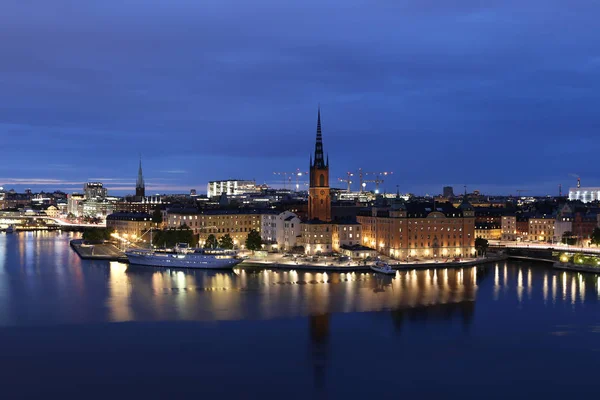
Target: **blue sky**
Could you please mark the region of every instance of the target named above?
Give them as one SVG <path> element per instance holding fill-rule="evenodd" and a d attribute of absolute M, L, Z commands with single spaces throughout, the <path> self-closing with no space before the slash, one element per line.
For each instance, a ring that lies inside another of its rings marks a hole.
<path fill-rule="evenodd" d="M 600 169 L 597 161 L 600 127 L 600 40 L 598 29 L 599 1 L 560 0 L 499 1 L 369 0 L 241 1 L 224 0 L 3 0 L 0 16 L 0 153 L 0 184 L 6 188 L 79 190 L 83 181 L 101 179 L 115 193 L 132 193 L 141 153 L 149 192 L 187 192 L 191 187 L 205 192 L 207 180 L 237 178 L 277 184 L 276 171 L 306 170 L 314 144 L 317 104 L 321 104 L 325 150 L 330 154 L 332 182 L 349 170 L 394 171 L 383 188 L 421 194 L 440 192 L 443 185 L 509 194 L 525 188 L 533 194 L 556 194 L 559 182 L 566 190 L 581 175 L 583 185 L 600 186 Z"/>

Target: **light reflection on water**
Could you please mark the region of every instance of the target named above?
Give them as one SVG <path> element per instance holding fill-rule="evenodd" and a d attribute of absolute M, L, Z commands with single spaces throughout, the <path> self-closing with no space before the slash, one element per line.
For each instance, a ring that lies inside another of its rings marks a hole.
<path fill-rule="evenodd" d="M 469 303 L 472 309 L 477 301 L 514 302 L 522 306 L 540 301 L 543 307 L 552 307 L 558 304 L 583 305 L 588 298 L 599 299 L 598 278 L 590 275 L 553 270 L 521 263 L 509 264 L 505 263 L 459 269 L 417 270 L 399 271 L 393 278 L 366 272 L 328 273 L 291 270 L 263 270 L 238 268 L 231 272 L 157 269 L 131 266 L 116 262 L 93 262 L 80 260 L 67 245 L 74 234 L 40 233 L 30 232 L 0 236 L 0 325 L 102 322 L 184 320 L 206 321 L 223 320 L 266 319 L 335 313 L 376 312 Z"/>

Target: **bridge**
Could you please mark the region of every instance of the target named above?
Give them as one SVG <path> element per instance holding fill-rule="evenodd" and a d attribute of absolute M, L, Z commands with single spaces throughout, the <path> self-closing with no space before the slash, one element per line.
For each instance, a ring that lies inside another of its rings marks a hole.
<path fill-rule="evenodd" d="M 490 250 L 501 251 L 505 251 L 509 258 L 553 263 L 560 261 L 567 263 L 571 255 L 590 256 L 600 260 L 600 248 L 583 247 L 560 244 L 536 243 L 518 243 L 512 242 L 490 241 Z"/>
<path fill-rule="evenodd" d="M 72 228 L 101 227 L 106 227 L 105 223 L 101 224 L 92 224 L 76 222 L 72 222 L 58 218 L 39 214 L 15 213 L 3 212 L 5 213 L 0 213 L 0 228 L 6 228 L 12 225 L 19 229 L 51 229 Z"/>

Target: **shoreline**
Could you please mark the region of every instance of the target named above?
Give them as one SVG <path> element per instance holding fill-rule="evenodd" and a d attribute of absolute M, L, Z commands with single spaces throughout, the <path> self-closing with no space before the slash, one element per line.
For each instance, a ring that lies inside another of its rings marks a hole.
<path fill-rule="evenodd" d="M 569 263 L 555 262 L 553 264 L 553 268 L 561 270 L 579 272 L 586 272 L 591 273 L 600 274 L 600 267 L 597 267 L 589 265 L 580 265 Z"/>
<path fill-rule="evenodd" d="M 312 264 L 305 263 L 301 264 L 287 264 L 275 262 L 262 262 L 258 260 L 245 260 L 237 266 L 245 268 L 262 268 L 296 270 L 325 271 L 341 272 L 348 271 L 370 271 L 370 265 L 334 265 Z M 115 261 L 129 263 L 124 253 L 111 244 L 98 244 L 88 247 L 83 247 L 83 239 L 75 239 L 70 241 L 70 246 L 81 259 L 90 260 Z M 436 262 L 413 263 L 404 263 L 390 264 L 391 268 L 397 270 L 430 269 L 455 268 L 461 268 L 507 260 L 509 257 L 505 255 L 499 256 L 476 259 L 462 262 L 434 263 Z M 94 250 L 99 251 L 99 254 L 93 254 Z"/>

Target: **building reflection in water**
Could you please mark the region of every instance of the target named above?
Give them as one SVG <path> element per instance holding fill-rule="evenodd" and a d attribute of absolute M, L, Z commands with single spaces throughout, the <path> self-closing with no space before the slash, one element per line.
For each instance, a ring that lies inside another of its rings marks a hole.
<path fill-rule="evenodd" d="M 317 389 L 323 389 L 325 385 L 327 365 L 330 349 L 329 351 L 330 320 L 331 316 L 328 312 L 324 314 L 311 315 L 308 319 L 309 323 L 310 345 L 310 350 L 309 352 L 314 372 L 314 384 Z"/>

